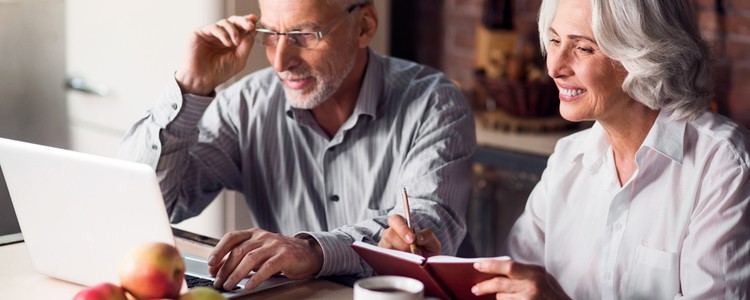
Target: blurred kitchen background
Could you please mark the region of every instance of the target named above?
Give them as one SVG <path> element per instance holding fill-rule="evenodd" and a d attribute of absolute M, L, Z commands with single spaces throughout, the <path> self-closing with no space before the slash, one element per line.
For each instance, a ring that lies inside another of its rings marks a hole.
<path fill-rule="evenodd" d="M 119 142 L 129 127 L 152 105 L 186 53 L 188 39 L 193 29 L 231 15 L 258 12 L 256 0 L 130 0 L 0 0 L 0 136 L 105 156 L 115 156 Z M 477 254 L 484 256 L 495 255 L 514 220 L 522 210 L 527 196 L 538 180 L 557 139 L 591 125 L 569 123 L 558 116 L 556 89 L 546 75 L 536 32 L 536 16 L 540 0 L 375 0 L 380 19 L 379 33 L 372 47 L 378 52 L 416 61 L 442 70 L 464 90 L 476 113 L 477 135 L 480 146 L 476 153 L 474 188 L 467 220 Z M 713 46 L 717 81 L 716 96 L 711 107 L 750 128 L 750 0 L 693 0 L 704 35 Z M 218 238 L 229 230 L 253 226 L 243 200 L 236 193 L 225 193 L 200 216 L 182 223 L 178 227 Z M 5 186 L 0 175 L 0 235 L 19 231 Z M 251 55 L 245 74 L 268 65 L 262 50 Z"/>

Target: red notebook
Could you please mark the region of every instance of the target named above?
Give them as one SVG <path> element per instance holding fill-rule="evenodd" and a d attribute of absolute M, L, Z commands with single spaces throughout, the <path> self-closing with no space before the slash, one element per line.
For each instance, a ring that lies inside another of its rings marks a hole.
<path fill-rule="evenodd" d="M 477 283 L 497 276 L 490 274 L 482 273 L 474 269 L 473 263 L 481 260 L 492 259 L 509 260 L 507 256 L 488 258 L 463 258 L 442 255 L 426 258 L 411 253 L 388 249 L 357 241 L 351 247 L 380 275 L 395 275 L 409 277 L 420 280 L 425 286 L 425 295 L 442 299 L 495 299 L 495 295 L 487 295 L 478 297 L 471 293 L 471 288 Z"/>

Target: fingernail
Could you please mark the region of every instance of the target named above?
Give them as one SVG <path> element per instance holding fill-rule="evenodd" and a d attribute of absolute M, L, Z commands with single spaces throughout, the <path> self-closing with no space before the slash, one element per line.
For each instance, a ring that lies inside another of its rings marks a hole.
<path fill-rule="evenodd" d="M 473 294 L 477 295 L 479 291 L 479 288 L 475 286 L 474 285 L 471 290 Z"/>
<path fill-rule="evenodd" d="M 208 258 L 207 264 L 208 263 L 210 265 L 215 265 L 217 262 L 217 257 L 214 255 L 210 255 Z"/>
<path fill-rule="evenodd" d="M 474 264 L 474 268 L 476 269 L 480 269 L 482 268 L 482 264 L 479 262 L 475 262 Z"/>
<path fill-rule="evenodd" d="M 414 242 L 414 238 L 411 234 L 407 234 L 404 238 L 406 242 L 410 244 Z"/>
<path fill-rule="evenodd" d="M 250 290 L 254 288 L 255 286 L 254 282 L 252 278 L 251 278 L 249 279 L 248 279 L 246 283 L 244 288 Z"/>
<path fill-rule="evenodd" d="M 216 288 L 220 288 L 223 283 L 223 277 L 219 276 L 218 276 L 215 278 L 214 285 Z"/>

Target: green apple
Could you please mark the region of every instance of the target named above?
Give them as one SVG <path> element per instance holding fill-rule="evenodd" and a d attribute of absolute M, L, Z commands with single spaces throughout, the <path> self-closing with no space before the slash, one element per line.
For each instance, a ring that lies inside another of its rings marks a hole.
<path fill-rule="evenodd" d="M 222 295 L 216 290 L 212 288 L 206 287 L 196 287 L 191 289 L 185 294 L 181 295 L 178 300 L 226 300 L 227 298 Z"/>
<path fill-rule="evenodd" d="M 102 283 L 97 285 L 86 288 L 80 291 L 74 296 L 73 300 L 127 300 L 125 293 L 120 287 L 114 284 L 110 283 Z"/>
<path fill-rule="evenodd" d="M 135 248 L 128 252 L 119 264 L 119 277 L 122 288 L 137 299 L 141 300 L 160 299 L 164 298 L 175 299 L 179 297 L 185 274 L 185 264 L 178 250 L 172 245 L 164 243 L 148 243 Z"/>

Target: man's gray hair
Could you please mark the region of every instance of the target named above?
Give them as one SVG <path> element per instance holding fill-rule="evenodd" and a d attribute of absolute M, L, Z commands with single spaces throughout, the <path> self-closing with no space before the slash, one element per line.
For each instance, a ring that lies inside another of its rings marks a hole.
<path fill-rule="evenodd" d="M 592 8 L 592 30 L 599 47 L 604 54 L 621 63 L 628 73 L 622 86 L 623 90 L 636 100 L 653 109 L 661 109 L 671 112 L 671 119 L 693 119 L 707 109 L 709 100 L 713 97 L 713 90 L 708 46 L 701 36 L 691 7 L 687 0 L 589 0 Z M 544 0 L 540 9 L 538 22 L 542 51 L 546 54 L 546 48 L 550 40 L 549 28 L 555 16 L 558 0 Z"/>

